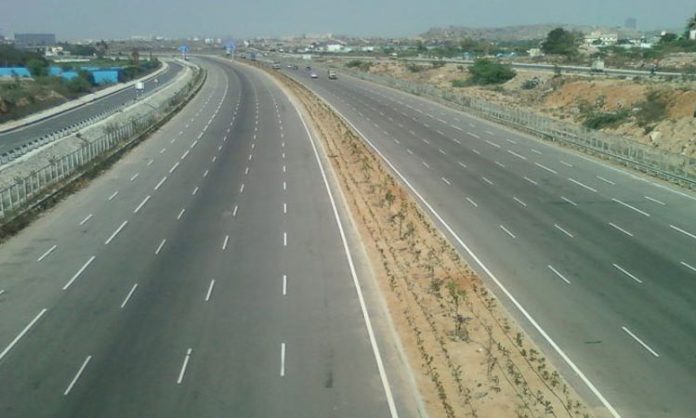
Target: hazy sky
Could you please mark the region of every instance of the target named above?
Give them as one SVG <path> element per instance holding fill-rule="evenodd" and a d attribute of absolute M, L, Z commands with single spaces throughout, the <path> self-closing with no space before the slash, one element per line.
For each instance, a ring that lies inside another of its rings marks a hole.
<path fill-rule="evenodd" d="M 0 29 L 6 36 L 16 32 L 53 32 L 61 39 L 128 37 L 134 35 L 190 36 L 195 35 L 229 35 L 240 37 L 330 32 L 338 34 L 392 36 L 419 34 L 434 26 L 460 25 L 465 26 L 496 26 L 539 23 L 561 23 L 621 26 L 627 17 L 636 17 L 640 29 L 654 29 L 683 27 L 688 16 L 696 13 L 696 1 L 692 0 L 387 0 L 229 0 L 225 1 L 213 0 L 0 0 Z"/>

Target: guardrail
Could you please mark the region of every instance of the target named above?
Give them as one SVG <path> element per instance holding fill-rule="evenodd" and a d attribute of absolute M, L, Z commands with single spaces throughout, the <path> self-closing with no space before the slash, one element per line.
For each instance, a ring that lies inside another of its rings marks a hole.
<path fill-rule="evenodd" d="M 91 125 L 109 117 L 126 107 L 136 102 L 139 98 L 134 98 L 91 117 L 35 139 L 24 143 L 10 150 L 0 154 L 0 166 L 8 163 L 16 159 L 37 148 L 75 133 Z M 163 84 L 154 91 L 161 89 L 173 82 L 175 77 L 168 82 Z M 148 79 L 156 77 L 151 74 L 144 78 Z M 121 92 L 126 89 L 122 89 L 114 92 L 114 94 Z"/>
<path fill-rule="evenodd" d="M 179 110 L 201 87 L 205 79 L 205 72 L 201 69 L 187 85 L 187 86 L 170 99 L 155 107 L 148 108 L 146 112 L 123 123 L 106 125 L 102 136 L 90 141 L 85 140 L 83 144 L 79 149 L 61 157 L 51 160 L 49 164 L 24 177 L 14 179 L 14 183 L 10 186 L 0 190 L 0 220 L 5 221 L 13 218 L 28 208 L 32 207 L 57 190 L 52 186 L 61 186 L 82 175 L 89 168 L 89 164 L 124 148 L 143 135 L 155 129 L 175 112 Z"/>
<path fill-rule="evenodd" d="M 696 159 L 688 156 L 666 152 L 624 137 L 609 134 L 560 121 L 525 110 L 506 107 L 491 103 L 485 100 L 453 93 L 431 86 L 345 68 L 341 68 L 341 72 L 363 80 L 397 89 L 409 93 L 430 98 L 442 104 L 529 133 L 541 138 L 580 150 L 586 153 L 614 161 L 631 168 L 675 183 L 691 189 L 696 189 Z M 293 60 L 298 63 L 308 63 L 308 61 Z"/>

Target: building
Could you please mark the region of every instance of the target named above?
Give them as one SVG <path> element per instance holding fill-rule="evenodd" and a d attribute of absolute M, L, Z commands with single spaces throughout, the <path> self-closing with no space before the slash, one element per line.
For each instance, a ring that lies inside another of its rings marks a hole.
<path fill-rule="evenodd" d="M 52 46 L 56 44 L 56 38 L 55 34 L 45 33 L 18 33 L 14 35 L 15 43 L 15 47 L 23 49 L 44 48 L 48 46 Z"/>
<path fill-rule="evenodd" d="M 597 31 L 593 31 L 586 35 L 585 34 L 584 40 L 587 45 L 593 45 L 610 46 L 616 44 L 618 41 L 618 33 L 605 33 Z"/>
<path fill-rule="evenodd" d="M 691 40 L 696 40 L 696 29 L 690 29 L 688 38 Z"/>

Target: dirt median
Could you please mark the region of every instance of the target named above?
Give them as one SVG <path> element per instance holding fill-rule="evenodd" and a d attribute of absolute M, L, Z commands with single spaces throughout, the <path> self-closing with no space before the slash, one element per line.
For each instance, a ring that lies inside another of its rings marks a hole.
<path fill-rule="evenodd" d="M 299 83 L 280 73 L 269 71 L 304 105 L 323 144 L 358 228 L 391 315 L 417 377 L 418 385 L 431 417 L 590 417 L 592 413 L 545 358 L 452 246 L 437 229 L 424 211 L 394 178 L 383 162 L 329 106 Z"/>

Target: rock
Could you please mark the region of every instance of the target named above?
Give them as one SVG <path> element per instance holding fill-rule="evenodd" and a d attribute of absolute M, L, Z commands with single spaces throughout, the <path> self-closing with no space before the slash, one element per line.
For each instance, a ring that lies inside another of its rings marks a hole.
<path fill-rule="evenodd" d="M 659 131 L 653 131 L 649 133 L 649 137 L 651 141 L 651 142 L 655 143 L 658 142 L 661 136 L 661 132 Z"/>

